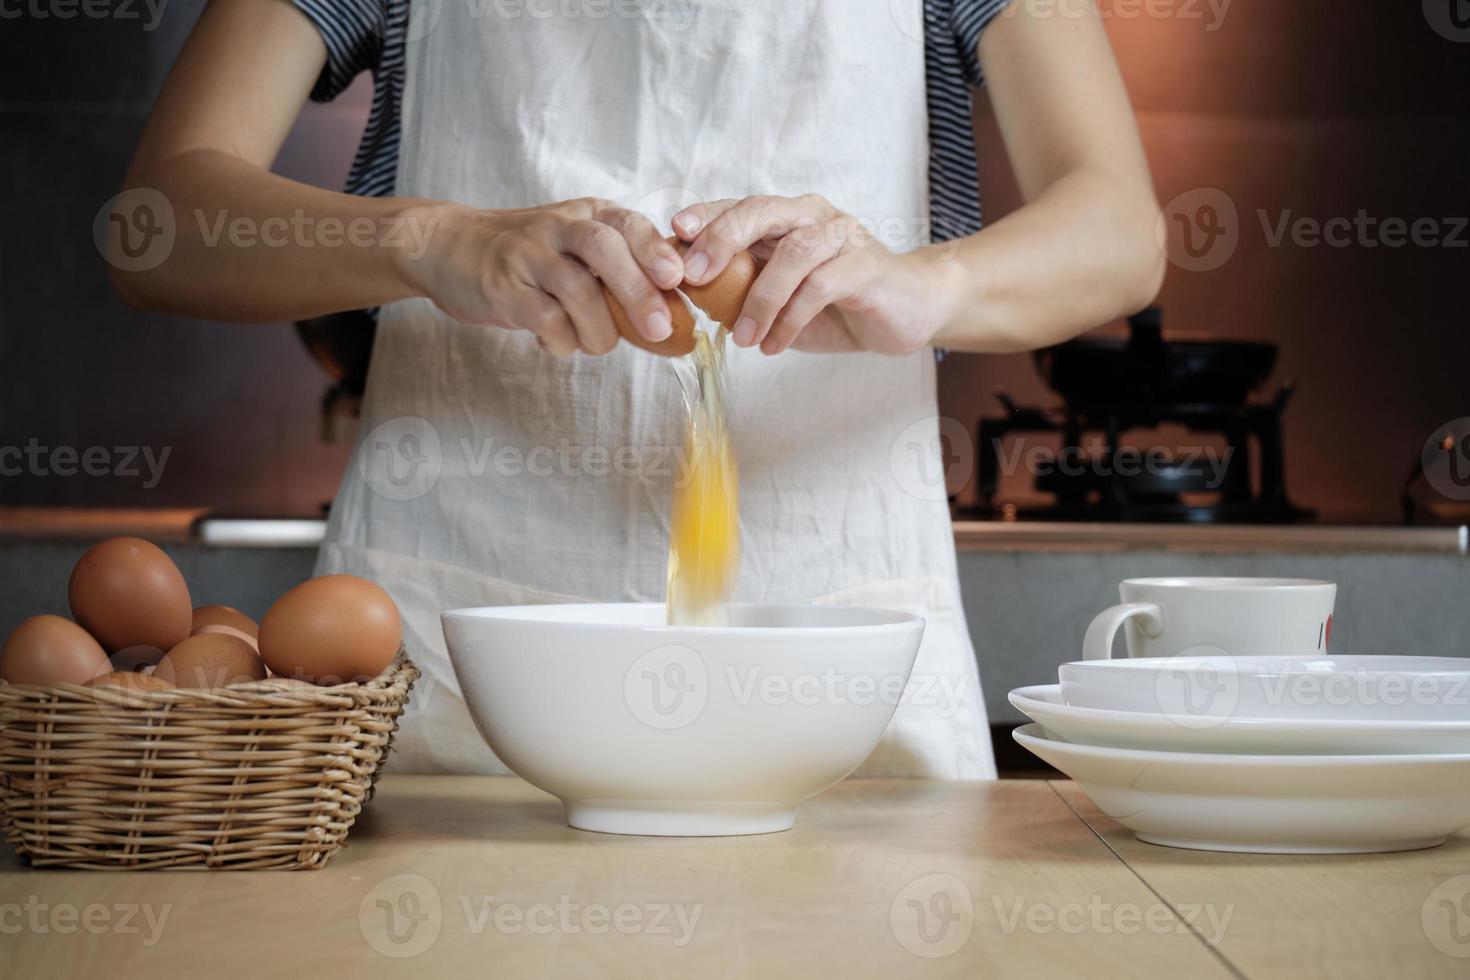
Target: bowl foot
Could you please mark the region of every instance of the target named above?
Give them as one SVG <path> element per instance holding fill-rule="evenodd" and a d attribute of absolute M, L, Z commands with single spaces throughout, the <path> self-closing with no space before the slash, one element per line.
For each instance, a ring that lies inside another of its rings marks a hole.
<path fill-rule="evenodd" d="M 764 834 L 788 830 L 794 825 L 795 807 L 787 803 L 762 802 L 632 800 L 564 800 L 567 823 L 576 829 L 613 834 L 655 836 L 718 836 Z"/>
<path fill-rule="evenodd" d="M 1265 843 L 1200 841 L 1165 837 L 1151 834 L 1136 833 L 1138 839 L 1147 843 L 1163 846 L 1197 850 L 1270 854 L 1347 854 L 1380 853 L 1423 849 L 1437 846 L 1445 842 L 1445 837 L 1410 840 L 1389 841 L 1334 845 L 1288 844 L 1274 845 Z"/>

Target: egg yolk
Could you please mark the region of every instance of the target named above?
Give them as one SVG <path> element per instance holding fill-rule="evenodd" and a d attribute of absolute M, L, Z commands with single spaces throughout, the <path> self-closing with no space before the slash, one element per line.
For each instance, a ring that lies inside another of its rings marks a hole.
<path fill-rule="evenodd" d="M 738 510 L 738 477 L 725 423 L 724 329 L 714 339 L 703 331 L 697 331 L 695 348 L 680 374 L 689 411 L 685 435 L 683 465 L 673 493 L 668 571 L 668 620 L 675 625 L 709 625 L 722 623 L 723 605 L 733 584 L 739 562 Z"/>

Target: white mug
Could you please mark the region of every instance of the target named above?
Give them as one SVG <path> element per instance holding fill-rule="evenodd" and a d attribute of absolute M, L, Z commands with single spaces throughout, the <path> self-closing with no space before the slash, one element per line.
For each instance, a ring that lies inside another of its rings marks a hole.
<path fill-rule="evenodd" d="M 1083 644 L 1083 660 L 1109 660 L 1118 628 L 1125 626 L 1130 657 L 1159 657 L 1217 655 L 1313 656 L 1327 652 L 1336 592 L 1336 583 L 1309 579 L 1175 577 L 1128 579 L 1119 586 L 1122 603 L 1100 612 L 1088 627 Z"/>

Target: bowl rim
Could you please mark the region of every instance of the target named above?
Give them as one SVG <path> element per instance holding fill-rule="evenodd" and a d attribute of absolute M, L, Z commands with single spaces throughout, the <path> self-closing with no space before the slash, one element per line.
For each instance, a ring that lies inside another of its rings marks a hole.
<path fill-rule="evenodd" d="M 802 626 L 671 625 L 666 623 L 630 623 L 557 620 L 525 615 L 528 609 L 549 610 L 591 606 L 610 606 L 664 610 L 667 604 L 661 602 L 608 602 L 590 603 L 565 602 L 544 604 L 532 603 L 447 609 L 440 613 L 441 622 L 492 621 L 530 623 L 565 628 L 605 631 L 609 630 L 668 635 L 730 636 L 748 637 L 753 635 L 779 637 L 816 633 L 831 634 L 850 632 L 869 634 L 888 632 L 902 633 L 927 626 L 924 617 L 914 613 L 881 607 L 855 605 L 847 606 L 793 603 L 726 603 L 726 608 L 753 610 L 808 610 L 812 608 L 870 613 L 888 617 L 892 621 L 862 624 Z"/>
<path fill-rule="evenodd" d="M 1120 585 L 1142 586 L 1152 588 L 1175 589 L 1198 591 L 1215 591 L 1268 592 L 1321 590 L 1325 587 L 1335 588 L 1338 583 L 1328 580 L 1275 576 L 1180 576 L 1134 577 L 1121 580 Z"/>

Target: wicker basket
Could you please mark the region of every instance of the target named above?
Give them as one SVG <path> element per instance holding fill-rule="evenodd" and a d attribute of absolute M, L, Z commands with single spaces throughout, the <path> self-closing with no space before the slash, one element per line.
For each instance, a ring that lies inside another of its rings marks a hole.
<path fill-rule="evenodd" d="M 371 790 L 419 671 L 403 656 L 371 682 L 317 688 L 291 680 L 270 680 L 210 690 L 182 689 L 144 692 L 67 684 L 43 687 L 0 686 L 0 826 L 17 851 L 33 865 L 94 869 L 307 869 L 321 867 L 340 848 Z"/>

